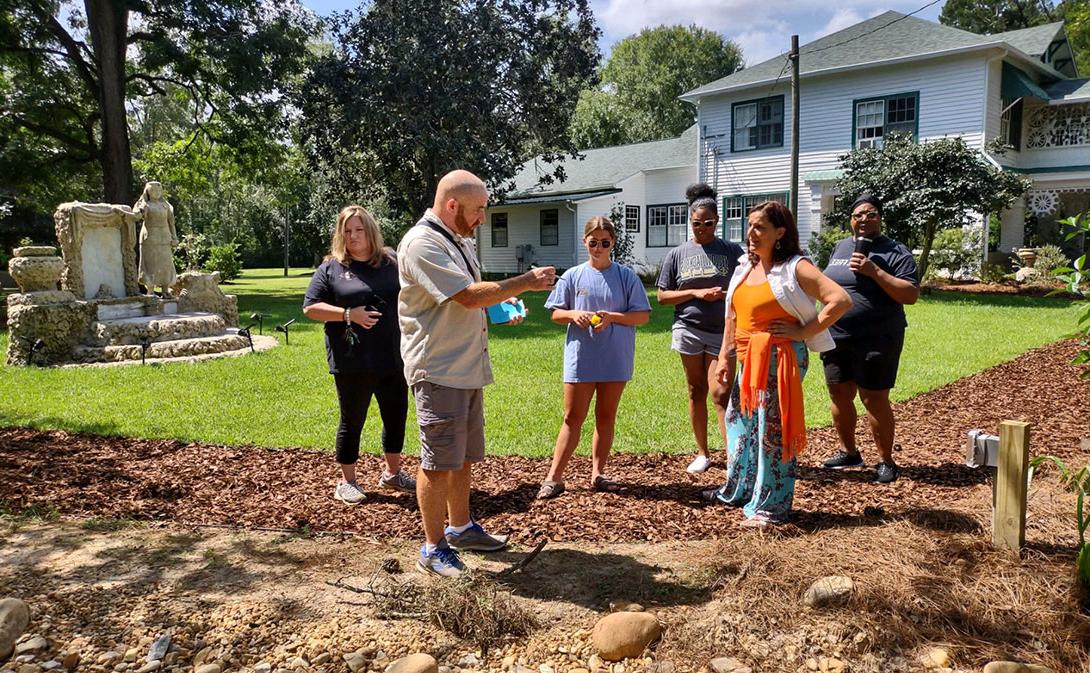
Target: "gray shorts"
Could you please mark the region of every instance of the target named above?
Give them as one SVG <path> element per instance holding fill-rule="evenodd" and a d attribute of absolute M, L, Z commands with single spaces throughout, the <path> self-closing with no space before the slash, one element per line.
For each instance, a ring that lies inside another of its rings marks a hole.
<path fill-rule="evenodd" d="M 707 332 L 683 324 L 675 323 L 672 329 L 672 349 L 683 355 L 695 355 L 707 353 L 717 357 L 721 347 L 723 337 L 722 333 Z"/>
<path fill-rule="evenodd" d="M 423 381 L 412 385 L 415 400 L 417 417 L 420 428 L 420 451 L 421 467 L 426 470 L 443 471 L 454 471 L 462 469 L 466 463 L 481 462 L 484 458 L 484 434 L 483 389 L 456 389 Z"/>

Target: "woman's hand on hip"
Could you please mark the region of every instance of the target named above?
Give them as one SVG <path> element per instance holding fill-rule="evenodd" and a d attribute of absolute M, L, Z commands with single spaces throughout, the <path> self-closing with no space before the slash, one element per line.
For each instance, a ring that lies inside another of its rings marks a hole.
<path fill-rule="evenodd" d="M 774 336 L 786 338 L 796 341 L 803 341 L 805 337 L 802 326 L 794 322 L 782 320 L 776 320 L 771 322 L 769 332 Z"/>
<path fill-rule="evenodd" d="M 383 313 L 377 311 L 369 310 L 363 307 L 356 307 L 349 310 L 349 315 L 350 319 L 353 323 L 357 324 L 366 329 L 372 328 L 379 320 Z"/>

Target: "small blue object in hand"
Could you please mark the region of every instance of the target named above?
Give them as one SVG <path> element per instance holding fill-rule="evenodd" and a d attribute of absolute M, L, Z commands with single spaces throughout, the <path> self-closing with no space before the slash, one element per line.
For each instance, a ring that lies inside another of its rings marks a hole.
<path fill-rule="evenodd" d="M 490 321 L 494 324 L 502 324 L 507 323 L 518 317 L 525 317 L 527 313 L 525 306 L 522 300 L 516 300 L 516 303 L 505 301 L 488 307 L 487 311 Z"/>

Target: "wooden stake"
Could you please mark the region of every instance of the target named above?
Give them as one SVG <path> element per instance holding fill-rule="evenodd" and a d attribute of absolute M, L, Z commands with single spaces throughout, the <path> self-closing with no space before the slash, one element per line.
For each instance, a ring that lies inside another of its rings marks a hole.
<path fill-rule="evenodd" d="M 1018 553 L 1025 542 L 1025 530 L 1030 423 L 1016 421 L 1004 421 L 1000 424 L 999 456 L 995 487 L 993 511 L 993 546 Z"/>

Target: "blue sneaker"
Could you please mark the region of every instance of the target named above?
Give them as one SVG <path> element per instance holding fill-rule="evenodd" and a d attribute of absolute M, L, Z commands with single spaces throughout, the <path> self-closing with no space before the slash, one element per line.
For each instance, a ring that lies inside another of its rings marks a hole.
<path fill-rule="evenodd" d="M 427 554 L 427 545 L 422 546 L 416 566 L 418 571 L 437 575 L 444 577 L 456 577 L 466 570 L 466 566 L 460 559 L 456 551 L 448 546 L 445 541 L 441 541 L 431 554 Z"/>
<path fill-rule="evenodd" d="M 456 533 L 452 527 L 447 527 L 444 532 L 446 541 L 450 546 L 460 551 L 480 551 L 484 552 L 499 551 L 507 546 L 508 536 L 494 536 L 487 534 L 478 523 L 472 522 L 470 528 L 460 533 Z"/>

